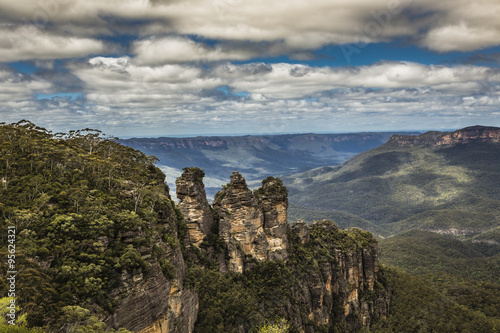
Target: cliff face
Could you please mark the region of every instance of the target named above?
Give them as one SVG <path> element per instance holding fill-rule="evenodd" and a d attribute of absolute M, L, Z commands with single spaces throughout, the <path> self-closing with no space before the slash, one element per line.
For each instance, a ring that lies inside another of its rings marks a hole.
<path fill-rule="evenodd" d="M 368 327 L 373 320 L 388 316 L 389 312 L 390 294 L 378 283 L 379 259 L 380 252 L 378 246 L 374 241 L 363 244 L 350 244 L 345 238 L 371 239 L 365 237 L 367 232 L 354 228 L 347 231 L 337 229 L 336 225 L 326 221 L 318 221 L 308 226 L 303 222 L 296 222 L 292 228 L 292 236 L 296 238 L 297 243 L 294 247 L 305 248 L 317 255 L 326 250 L 332 254 L 331 260 L 319 259 L 317 269 L 308 269 L 308 278 L 304 281 L 306 290 L 303 298 L 309 313 L 308 318 L 317 326 L 328 326 L 336 322 L 345 322 L 347 331 L 356 331 L 363 327 Z M 314 330 L 308 329 L 306 325 L 303 332 L 314 332 Z M 329 237 L 333 238 L 325 242 Z M 359 316 L 359 320 L 353 319 Z"/>
<path fill-rule="evenodd" d="M 291 228 L 287 221 L 287 190 L 279 179 L 271 177 L 264 180 L 262 187 L 254 191 L 249 190 L 243 177 L 234 171 L 230 182 L 217 194 L 212 209 L 206 200 L 203 182 L 203 170 L 188 167 L 177 181 L 177 195 L 180 200 L 178 206 L 188 227 L 185 242 L 190 265 L 201 265 L 208 269 L 213 266 L 221 274 L 228 272 L 255 274 L 253 268 L 268 261 L 275 261 L 286 264 L 282 269 L 289 270 L 293 280 L 290 284 L 289 290 L 281 301 L 292 326 L 304 333 L 311 333 L 342 326 L 342 331 L 353 332 L 369 326 L 375 319 L 388 316 L 390 295 L 378 280 L 380 250 L 370 233 L 357 229 L 339 230 L 333 222 L 320 221 L 308 226 L 303 222 L 297 222 Z M 121 278 L 121 286 L 113 291 L 112 297 L 117 301 L 117 308 L 107 322 L 110 327 L 124 327 L 132 331 L 143 333 L 192 332 L 200 309 L 198 294 L 185 286 L 186 265 L 180 246 L 162 241 L 161 234 L 155 241 L 156 247 L 162 251 L 174 270 L 170 277 L 166 276 L 160 261 L 153 258 L 153 248 L 141 248 L 140 253 L 150 266 L 146 273 L 125 272 Z M 172 219 L 175 214 L 172 209 L 163 216 L 170 218 L 170 222 L 163 221 L 165 234 L 176 235 L 179 221 Z M 123 243 L 131 243 L 137 235 L 130 233 L 120 236 Z M 213 246 L 215 238 L 221 246 L 217 251 Z M 195 258 L 200 255 L 205 258 L 203 264 Z M 238 331 L 248 332 L 242 325 Z"/>
<path fill-rule="evenodd" d="M 238 172 L 233 172 L 230 183 L 225 186 L 222 191 L 217 193 L 214 202 L 214 209 L 219 218 L 219 235 L 226 247 L 229 260 L 227 270 L 242 273 L 249 258 L 258 261 L 280 259 L 286 259 L 286 247 L 287 209 L 288 205 L 286 190 L 280 181 L 271 177 L 265 180 L 262 187 L 258 189 L 255 193 L 249 190 L 243 177 Z"/>
<path fill-rule="evenodd" d="M 178 248 L 169 254 L 176 270 L 176 276 L 169 281 L 162 273 L 160 265 L 156 262 L 152 264 L 147 274 L 123 274 L 122 279 L 122 285 L 113 291 L 113 297 L 118 300 L 117 308 L 111 317 L 107 319 L 107 324 L 111 327 L 124 327 L 133 332 L 148 333 L 155 333 L 178 332 L 188 333 L 193 331 L 198 311 L 198 295 L 192 290 L 183 288 L 183 282 L 185 267 L 182 254 Z"/>
<path fill-rule="evenodd" d="M 465 144 L 475 142 L 483 142 L 496 143 L 500 142 L 500 128 L 495 127 L 471 126 L 452 132 L 447 133 L 445 132 L 428 132 L 418 136 L 400 135 L 393 135 L 388 141 L 401 146 L 432 145 L 437 146 L 456 144 Z"/>
<path fill-rule="evenodd" d="M 377 140 L 381 137 L 380 133 L 317 134 L 316 134 L 309 134 L 266 135 L 258 136 L 244 136 L 232 137 L 228 136 L 220 137 L 215 136 L 207 137 L 179 138 L 171 138 L 167 137 L 155 138 L 136 138 L 124 140 L 120 140 L 121 143 L 139 148 L 145 150 L 160 147 L 164 149 L 174 149 L 179 150 L 186 149 L 225 148 L 234 146 L 239 147 L 255 145 L 266 145 L 264 146 L 277 145 L 304 144 L 314 142 L 331 143 L 360 142 L 372 140 Z"/>
<path fill-rule="evenodd" d="M 287 310 L 292 325 L 304 333 L 311 333 L 326 327 L 342 324 L 346 332 L 356 331 L 364 327 L 369 327 L 373 320 L 388 315 L 390 295 L 377 280 L 379 268 L 379 250 L 376 242 L 369 233 L 359 229 L 339 230 L 334 223 L 326 221 L 316 222 L 309 226 L 302 222 L 296 222 L 292 228 L 287 222 L 287 210 L 288 206 L 287 191 L 280 180 L 272 177 L 264 179 L 262 187 L 252 192 L 248 189 L 245 179 L 237 172 L 233 172 L 230 183 L 224 186 L 215 198 L 212 212 L 203 196 L 202 172 L 195 178 L 191 169 L 186 169 L 182 177 L 178 179 L 178 196 L 181 200 L 179 206 L 183 212 L 187 223 L 197 223 L 195 228 L 189 228 L 190 239 L 197 248 L 198 253 L 205 251 L 221 272 L 251 273 L 254 267 L 267 261 L 285 262 L 296 277 L 290 292 L 295 296 L 279 301 Z M 210 221 L 219 229 L 218 238 L 223 245 L 223 256 L 213 255 L 215 251 L 210 248 L 209 242 L 195 243 L 199 239 L 207 239 L 200 221 Z M 240 327 L 241 333 L 246 330 Z M 210 213 L 211 217 L 203 216 Z"/>
<path fill-rule="evenodd" d="M 267 260 L 286 260 L 287 256 L 287 251 L 286 253 L 288 239 L 286 234 L 288 229 L 288 214 L 287 216 L 288 202 L 287 191 L 280 180 L 276 178 L 270 177 L 263 181 L 263 186 L 254 192 L 258 200 L 264 216 L 264 230 L 266 237 L 268 251 Z"/>
<path fill-rule="evenodd" d="M 148 333 L 165 333 L 169 332 L 184 333 L 189 333 L 193 331 L 198 312 L 199 305 L 198 296 L 195 291 L 184 286 L 184 279 L 186 272 L 186 265 L 177 236 L 178 220 L 171 204 L 162 213 L 158 222 L 162 232 L 156 235 L 152 246 L 144 246 L 139 248 L 139 254 L 149 267 L 145 273 L 136 270 L 132 271 L 124 271 L 119 279 L 120 283 L 118 288 L 113 289 L 111 296 L 117 303 L 116 308 L 112 315 L 105 320 L 108 326 L 112 328 L 123 327 L 133 332 Z M 129 232 L 120 235 L 120 242 L 131 245 L 138 236 L 142 236 L 143 232 Z M 174 242 L 163 242 L 165 236 L 173 238 Z M 167 265 L 171 268 L 170 272 L 165 273 Z M 161 252 L 161 259 L 157 256 Z"/>

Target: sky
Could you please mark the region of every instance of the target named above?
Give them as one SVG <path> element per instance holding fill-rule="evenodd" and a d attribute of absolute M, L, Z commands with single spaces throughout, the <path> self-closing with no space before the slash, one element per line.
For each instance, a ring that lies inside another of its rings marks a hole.
<path fill-rule="evenodd" d="M 268 0 L 0 0 L 0 122 L 11 123 L 26 119 L 52 131 L 93 128 L 118 137 L 149 136 L 354 132 L 363 131 L 446 130 L 475 125 L 500 126 L 500 1 L 494 0 Z"/>

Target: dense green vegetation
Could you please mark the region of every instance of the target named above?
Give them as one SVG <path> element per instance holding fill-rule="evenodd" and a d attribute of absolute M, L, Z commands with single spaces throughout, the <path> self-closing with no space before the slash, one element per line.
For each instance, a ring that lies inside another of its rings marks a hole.
<path fill-rule="evenodd" d="M 382 253 L 381 262 L 388 266 L 397 267 L 409 273 L 391 269 L 383 274 L 388 277 L 390 289 L 394 291 L 391 303 L 391 315 L 388 320 L 381 322 L 375 326 L 375 332 L 400 332 L 403 328 L 408 332 L 496 332 L 500 331 L 500 252 L 499 245 L 460 240 L 452 236 L 439 234 L 418 230 L 414 230 L 380 241 Z M 413 326 L 409 325 L 407 318 L 415 318 Z"/>
<path fill-rule="evenodd" d="M 382 240 L 380 244 L 382 252 L 381 260 L 384 264 L 400 268 L 414 275 L 419 275 L 437 272 L 452 275 L 464 279 L 473 279 L 479 281 L 488 281 L 500 284 L 500 245 L 468 242 L 462 241 L 454 237 L 441 235 L 435 233 L 417 230 L 413 230 L 399 235 Z"/>
<path fill-rule="evenodd" d="M 384 272 L 386 282 L 393 291 L 390 317 L 373 326 L 374 332 L 496 332 L 500 330 L 499 314 L 500 294 L 500 172 L 500 145 L 495 143 L 473 143 L 464 145 L 400 147 L 391 142 L 380 147 L 360 154 L 338 167 L 322 167 L 283 179 L 290 192 L 290 216 L 292 220 L 300 218 L 307 221 L 330 218 L 342 226 L 360 226 L 381 235 L 380 246 L 382 251 L 381 262 L 391 268 Z"/>
<path fill-rule="evenodd" d="M 106 327 L 93 316 L 105 316 L 114 310 L 115 302 L 108 294 L 116 286 L 122 273 L 146 272 L 150 265 L 141 257 L 141 248 L 151 247 L 153 240 L 168 236 L 168 230 L 176 230 L 176 221 L 165 219 L 172 208 L 162 172 L 153 165 L 154 159 L 138 151 L 125 147 L 105 138 L 97 131 L 87 130 L 72 132 L 66 135 L 51 133 L 28 122 L 0 126 L 0 204 L 1 258 L 7 258 L 7 226 L 15 226 L 17 231 L 16 246 L 16 264 L 19 269 L 17 278 L 18 302 L 29 326 L 38 326 L 56 331 L 101 332 Z M 0 279 L 0 294 L 6 295 L 6 279 Z M 6 260 L 0 260 L 0 275 L 7 271 Z M 161 254 L 165 251 L 156 251 L 157 260 L 168 266 Z M 86 331 L 82 327 L 93 327 Z"/>
<path fill-rule="evenodd" d="M 371 332 L 381 333 L 412 332 L 437 332 L 441 333 L 456 332 L 481 333 L 491 333 L 500 331 L 500 315 L 499 311 L 500 299 L 500 286 L 484 283 L 471 284 L 456 280 L 450 276 L 437 276 L 415 277 L 397 270 L 390 269 L 383 271 L 381 277 L 393 292 L 391 299 L 391 313 L 389 318 L 380 320 L 372 327 Z"/>

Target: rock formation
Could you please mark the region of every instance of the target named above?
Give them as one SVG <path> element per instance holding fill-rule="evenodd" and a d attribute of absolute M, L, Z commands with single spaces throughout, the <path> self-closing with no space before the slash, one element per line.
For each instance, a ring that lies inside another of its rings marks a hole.
<path fill-rule="evenodd" d="M 178 259 L 175 261 L 176 277 L 169 281 L 162 273 L 160 266 L 157 262 L 152 264 L 147 274 L 143 275 L 124 274 L 121 279 L 122 285 L 113 291 L 113 296 L 119 300 L 117 308 L 111 317 L 106 322 L 111 327 L 124 327 L 134 332 L 147 333 L 154 333 L 177 332 L 189 333 L 193 331 L 198 311 L 198 295 L 192 290 L 183 288 L 184 264 L 179 248 L 171 254 Z"/>
<path fill-rule="evenodd" d="M 351 235 L 345 238 L 358 238 L 365 242 L 371 238 L 367 232 L 354 228 L 347 230 L 338 230 L 335 224 L 329 221 L 318 221 L 308 226 L 300 220 L 292 226 L 292 236 L 297 240 L 293 247 L 305 247 L 316 253 L 328 249 L 334 260 L 318 260 L 318 269 L 308 269 L 308 278 L 304 281 L 305 291 L 301 297 L 308 312 L 308 319 L 318 326 L 325 326 L 337 322 L 346 322 L 347 331 L 357 331 L 363 327 L 368 327 L 373 319 L 385 317 L 389 314 L 390 295 L 377 281 L 379 266 L 379 248 L 375 241 L 364 244 L 349 244 L 349 240 L 342 240 L 341 235 Z M 302 323 L 298 324 L 304 327 L 304 332 L 315 332 Z M 359 315 L 359 320 L 346 320 L 349 316 L 355 318 Z M 338 241 L 324 241 L 329 238 L 339 238 Z M 322 243 L 323 248 L 316 245 Z M 341 311 L 337 307 L 341 307 Z"/>
<path fill-rule="evenodd" d="M 112 290 L 110 296 L 116 301 L 116 308 L 111 316 L 104 321 L 111 328 L 123 327 L 133 332 L 148 333 L 165 333 L 169 332 L 184 333 L 192 333 L 199 309 L 198 295 L 195 291 L 184 286 L 184 279 L 186 272 L 186 264 L 181 249 L 180 242 L 177 238 L 179 222 L 170 203 L 167 208 L 160 214 L 158 226 L 151 226 L 163 230 L 163 234 L 156 234 L 153 246 L 143 246 L 138 248 L 139 253 L 148 267 L 144 274 L 140 270 L 124 271 L 119 278 L 120 283 L 118 287 Z M 144 236 L 144 231 L 119 234 L 120 242 L 130 244 L 139 236 Z M 170 276 L 164 272 L 162 265 L 168 265 L 171 269 Z M 165 236 L 169 237 L 175 241 L 163 241 Z M 157 256 L 161 253 L 161 261 Z"/>
<path fill-rule="evenodd" d="M 186 223 L 188 227 L 188 232 L 190 243 L 199 246 L 205 237 L 210 234 L 213 227 L 214 220 L 210 205 L 207 200 L 204 185 L 202 181 L 204 174 L 203 170 L 196 168 L 185 168 L 181 177 L 177 178 L 176 183 L 176 194 L 179 201 L 178 207 L 181 211 Z"/>
<path fill-rule="evenodd" d="M 496 127 L 472 126 L 451 132 L 441 132 L 431 131 L 417 136 L 401 135 L 393 135 L 389 140 L 390 143 L 394 143 L 400 146 L 408 146 L 431 145 L 438 146 L 456 144 L 464 144 L 474 142 L 481 142 L 496 143 L 500 142 L 500 128 Z"/>
<path fill-rule="evenodd" d="M 197 168 L 186 168 L 182 176 L 177 179 L 177 196 L 180 200 L 178 206 L 188 227 L 186 242 L 188 254 L 197 266 L 196 253 L 202 253 L 222 272 L 244 273 L 262 261 L 292 262 L 303 275 L 296 280 L 296 289 L 291 292 L 294 301 L 284 298 L 284 304 L 290 316 L 290 323 L 302 333 L 313 333 L 318 329 L 341 323 L 347 332 L 358 331 L 364 327 L 369 327 L 373 320 L 388 315 L 390 295 L 377 280 L 379 268 L 379 249 L 371 234 L 360 229 L 339 230 L 334 223 L 327 221 L 316 222 L 309 226 L 300 221 L 290 227 L 287 221 L 287 191 L 280 179 L 269 177 L 262 182 L 262 187 L 254 191 L 249 189 L 244 178 L 237 172 L 233 172 L 230 183 L 217 193 L 212 209 L 207 201 L 202 180 L 204 172 Z M 180 246 L 173 246 L 163 243 L 158 238 L 157 242 L 176 271 L 171 278 L 166 277 L 157 261 L 150 259 L 151 265 L 146 274 L 123 274 L 121 286 L 113 291 L 113 298 L 119 299 L 117 308 L 107 322 L 110 327 L 122 327 L 142 333 L 192 332 L 197 316 L 199 306 L 196 292 L 183 286 L 186 266 Z M 218 253 L 212 246 L 210 238 L 218 240 L 222 246 Z M 145 259 L 151 257 L 151 249 L 144 248 L 141 253 Z M 302 250 L 311 253 L 312 257 L 296 257 Z M 127 234 L 121 241 L 128 243 L 135 237 Z M 169 225 L 167 229 L 176 228 L 179 221 Z M 177 234 L 177 230 L 166 230 L 168 235 Z M 165 216 L 173 216 L 171 212 Z M 210 234 L 218 229 L 218 233 Z"/>
<path fill-rule="evenodd" d="M 248 189 L 245 179 L 237 172 L 233 172 L 230 183 L 223 187 L 222 191 L 216 194 L 213 206 L 219 218 L 219 235 L 225 244 L 229 258 L 228 270 L 241 273 L 245 269 L 245 265 L 249 259 L 260 261 L 286 258 L 286 245 L 287 211 L 288 203 L 286 190 L 279 179 L 270 177 L 263 182 L 263 186 L 254 192 Z"/>
<path fill-rule="evenodd" d="M 266 235 L 266 239 L 268 248 L 267 260 L 285 260 L 287 256 L 286 247 L 287 249 L 287 239 L 286 235 L 288 228 L 288 217 L 287 213 L 288 205 L 288 192 L 279 178 L 269 177 L 262 182 L 263 186 L 256 191 L 255 194 L 259 201 L 259 205 L 263 211 L 264 219 L 264 231 Z"/>

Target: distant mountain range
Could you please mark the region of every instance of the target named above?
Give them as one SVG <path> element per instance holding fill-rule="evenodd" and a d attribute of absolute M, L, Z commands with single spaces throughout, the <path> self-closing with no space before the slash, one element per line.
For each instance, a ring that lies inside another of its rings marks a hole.
<path fill-rule="evenodd" d="M 204 169 L 206 176 L 204 180 L 208 196 L 212 197 L 227 182 L 232 171 L 239 171 L 247 180 L 250 186 L 259 186 L 261 180 L 269 176 L 277 176 L 304 171 L 324 165 L 337 165 L 342 163 L 357 154 L 376 147 L 384 143 L 394 134 L 417 134 L 406 132 L 396 132 L 370 133 L 325 134 L 300 134 L 248 136 L 173 138 L 137 138 L 117 140 L 121 143 L 159 158 L 158 166 L 162 169 L 167 176 L 167 183 L 173 188 L 176 178 L 182 174 L 182 169 L 186 167 L 197 167 Z"/>
<path fill-rule="evenodd" d="M 358 226 L 386 236 L 414 229 L 419 229 L 458 236 L 479 241 L 499 242 L 500 210 L 500 128 L 492 127 L 473 126 L 452 132 L 428 132 L 417 136 L 395 135 L 381 146 L 358 155 L 341 165 L 317 168 L 283 178 L 290 192 L 291 214 L 292 219 L 314 220 L 328 218 L 344 226 Z"/>

